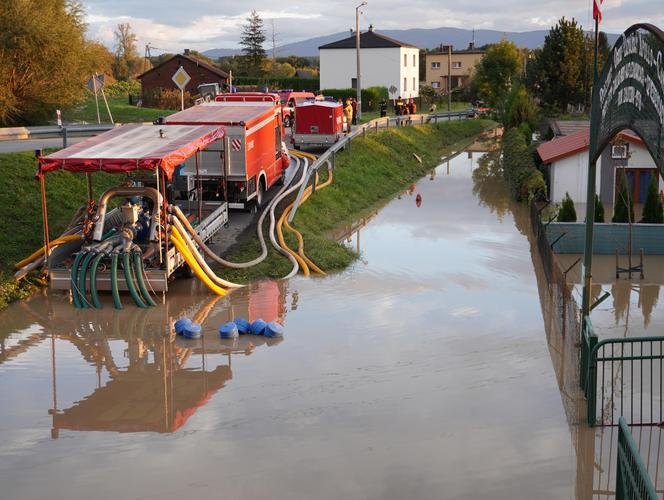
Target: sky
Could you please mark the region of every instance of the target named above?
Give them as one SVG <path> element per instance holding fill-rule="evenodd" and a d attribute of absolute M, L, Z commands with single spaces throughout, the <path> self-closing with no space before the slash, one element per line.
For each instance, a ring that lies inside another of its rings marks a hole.
<path fill-rule="evenodd" d="M 349 30 L 355 23 L 355 8 L 362 0 L 336 1 L 317 0 L 282 2 L 255 0 L 251 3 L 207 0 L 83 0 L 90 37 L 100 41 L 110 47 L 114 45 L 113 31 L 117 24 L 129 22 L 138 37 L 141 49 L 147 43 L 166 52 L 179 52 L 186 48 L 202 51 L 214 48 L 237 48 L 242 25 L 253 8 L 265 21 L 269 37 L 275 31 L 277 46 L 306 39 Z M 592 0 L 479 0 L 472 2 L 441 2 L 437 0 L 371 0 L 362 8 L 361 25 L 365 29 L 371 22 L 377 30 L 446 27 L 486 29 L 520 32 L 550 28 L 560 17 L 575 18 L 587 29 L 592 29 Z M 664 29 L 664 0 L 604 0 L 602 30 L 619 34 L 632 24 L 639 22 L 649 22 Z"/>

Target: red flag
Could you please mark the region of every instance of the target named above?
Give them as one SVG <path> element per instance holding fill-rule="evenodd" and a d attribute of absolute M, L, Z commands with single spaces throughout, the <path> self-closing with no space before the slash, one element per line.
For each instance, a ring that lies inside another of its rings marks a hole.
<path fill-rule="evenodd" d="M 602 15 L 600 7 L 602 3 L 603 0 L 594 0 L 593 7 L 593 18 L 597 20 L 599 24 L 602 20 Z"/>

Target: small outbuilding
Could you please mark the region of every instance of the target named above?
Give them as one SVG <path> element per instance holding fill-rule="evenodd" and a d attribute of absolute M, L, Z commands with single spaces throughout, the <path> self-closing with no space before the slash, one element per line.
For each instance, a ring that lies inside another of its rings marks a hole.
<path fill-rule="evenodd" d="M 603 152 L 597 164 L 596 191 L 604 205 L 613 205 L 620 179 L 619 172 L 624 169 L 633 201 L 638 204 L 645 202 L 648 186 L 653 175 L 658 176 L 656 166 L 643 142 L 634 132 L 627 130 L 620 133 L 615 139 Z M 569 135 L 558 137 L 539 146 L 536 150 L 542 161 L 548 168 L 549 194 L 552 202 L 560 203 L 567 192 L 575 203 L 586 203 L 588 171 L 589 128 L 583 128 Z"/>
<path fill-rule="evenodd" d="M 171 79 L 181 66 L 191 78 L 185 88 L 192 96 L 198 94 L 198 85 L 218 83 L 220 92 L 228 89 L 228 83 L 229 75 L 222 70 L 206 62 L 191 55 L 188 49 L 182 54 L 178 54 L 138 76 L 142 86 L 142 97 L 144 105 L 150 106 L 156 97 L 161 93 L 162 89 L 180 90 Z"/>

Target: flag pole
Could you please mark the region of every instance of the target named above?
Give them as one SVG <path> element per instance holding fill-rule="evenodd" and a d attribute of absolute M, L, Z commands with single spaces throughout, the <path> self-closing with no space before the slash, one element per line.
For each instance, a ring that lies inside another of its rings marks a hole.
<path fill-rule="evenodd" d="M 594 9 L 595 30 L 594 31 L 594 70 L 593 87 L 591 97 L 591 116 L 589 146 L 589 157 L 588 180 L 586 202 L 585 239 L 583 274 L 583 282 L 584 284 L 582 302 L 582 314 L 584 318 L 590 314 L 591 308 L 590 300 L 591 295 L 592 277 L 593 237 L 594 228 L 595 208 L 596 163 L 591 156 L 595 150 L 596 137 L 599 127 L 598 119 L 600 115 L 595 114 L 592 108 L 594 101 L 593 97 L 597 90 L 596 87 L 599 77 L 598 62 L 598 38 L 600 11 Z M 582 326 L 586 321 L 582 320 Z M 596 2 L 600 0 L 593 0 Z"/>

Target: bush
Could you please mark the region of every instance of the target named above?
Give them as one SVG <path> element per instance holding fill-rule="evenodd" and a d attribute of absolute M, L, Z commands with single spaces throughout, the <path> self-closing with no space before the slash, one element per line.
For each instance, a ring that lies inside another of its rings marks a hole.
<path fill-rule="evenodd" d="M 577 222 L 577 216 L 573 200 L 571 198 L 567 192 L 564 198 L 563 198 L 561 206 L 558 212 L 558 216 L 557 218 L 558 222 Z"/>
<path fill-rule="evenodd" d="M 181 93 L 179 89 L 159 88 L 147 93 L 143 97 L 143 107 L 151 107 L 159 109 L 165 109 L 178 110 L 181 106 Z M 184 107 L 187 108 L 194 105 L 194 100 L 190 92 L 186 91 L 184 93 Z"/>
<path fill-rule="evenodd" d="M 603 223 L 605 222 L 604 213 L 604 208 L 603 204 L 601 200 L 597 194 L 595 194 L 595 199 L 594 222 L 597 223 Z"/>
<path fill-rule="evenodd" d="M 649 223 L 660 224 L 664 223 L 664 210 L 658 187 L 658 181 L 659 175 L 656 170 L 651 177 L 651 180 L 648 187 L 647 196 L 644 204 L 641 223 Z"/>
<path fill-rule="evenodd" d="M 527 144 L 524 135 L 520 130 L 514 128 L 507 131 L 503 137 L 503 174 L 509 185 L 512 193 L 516 200 L 532 202 L 546 199 L 547 191 L 543 175 L 536 167 L 534 154 Z"/>
<path fill-rule="evenodd" d="M 141 95 L 141 85 L 140 81 L 136 80 L 130 80 L 128 81 L 118 81 L 105 85 L 103 90 L 108 97 L 118 97 L 130 95 Z"/>
<path fill-rule="evenodd" d="M 376 111 L 380 102 L 382 99 L 388 100 L 389 95 L 386 87 L 369 87 L 361 90 L 362 104 L 362 111 Z M 348 98 L 356 97 L 357 93 L 355 89 L 349 88 L 345 89 L 325 89 L 320 92 L 324 95 L 344 100 Z"/>
<path fill-rule="evenodd" d="M 617 223 L 625 223 L 634 221 L 634 210 L 632 197 L 629 193 L 626 176 L 624 169 L 619 169 L 618 174 L 620 177 L 620 182 L 618 194 L 616 197 L 612 222 Z"/>

